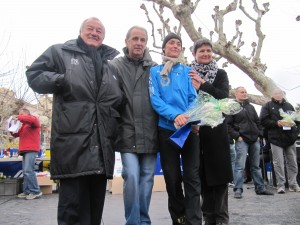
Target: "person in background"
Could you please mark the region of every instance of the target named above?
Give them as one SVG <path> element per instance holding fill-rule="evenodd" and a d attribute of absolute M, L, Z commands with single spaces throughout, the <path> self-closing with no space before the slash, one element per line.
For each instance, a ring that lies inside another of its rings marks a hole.
<path fill-rule="evenodd" d="M 117 76 L 113 74 L 108 62 L 120 53 L 116 49 L 102 43 L 105 36 L 105 28 L 102 22 L 96 17 L 92 17 L 83 21 L 81 25 L 78 38 L 65 43 L 51 46 L 39 57 L 32 64 L 26 72 L 29 86 L 38 93 L 45 94 L 49 93 L 54 95 L 53 106 L 51 138 L 51 165 L 50 170 L 52 179 L 58 179 L 60 183 L 57 218 L 59 225 L 71 224 L 92 225 L 100 224 L 105 200 L 107 179 L 111 179 L 113 175 L 115 156 L 113 144 L 116 138 L 119 114 L 124 102 L 123 94 Z"/>
<path fill-rule="evenodd" d="M 41 127 L 39 119 L 35 116 L 31 115 L 30 111 L 26 108 L 22 108 L 19 112 L 19 114 L 17 118 L 22 124 L 17 133 L 10 133 L 15 137 L 19 137 L 19 154 L 23 156 L 22 160 L 23 178 L 23 193 L 18 194 L 18 198 L 23 198 L 27 200 L 31 200 L 42 197 L 42 193 L 39 187 L 34 169 L 37 155 L 40 150 L 40 131 Z"/>
<path fill-rule="evenodd" d="M 203 218 L 206 225 L 221 224 L 229 224 L 228 201 L 228 183 L 232 182 L 233 180 L 231 165 L 230 147 L 226 123 L 224 122 L 213 129 L 209 126 L 201 126 L 199 131 L 200 145 L 201 174 L 202 193 L 201 193 L 203 201 L 202 206 Z M 216 61 L 213 58 L 212 44 L 207 38 L 202 38 L 194 42 L 192 52 L 195 59 L 191 64 L 193 69 L 190 74 L 195 89 L 203 91 L 213 96 L 214 98 L 219 99 L 227 98 L 229 94 L 229 83 L 227 73 L 223 70 L 218 68 Z"/>
<path fill-rule="evenodd" d="M 174 144 L 170 142 L 169 138 L 176 130 L 175 126 L 184 126 L 187 122 L 187 116 L 183 115 L 196 96 L 196 92 L 192 85 L 190 77 L 188 75 L 191 68 L 178 62 L 182 49 L 182 42 L 181 37 L 174 33 L 170 33 L 164 38 L 162 46 L 164 55 L 162 64 L 151 68 L 150 75 L 149 89 L 152 106 L 159 116 L 158 128 L 161 164 L 168 194 L 168 208 L 174 225 L 184 224 L 189 225 L 198 225 L 202 224 L 202 217 L 200 199 L 201 186 L 199 172 L 200 161 L 199 160 L 199 141 L 197 133 L 199 127 L 195 126 L 185 142 L 182 149 Z M 182 159 L 182 171 L 180 162 Z M 185 186 L 183 191 L 182 184 Z"/>
<path fill-rule="evenodd" d="M 266 103 L 261 109 L 260 115 L 260 119 L 262 124 L 267 130 L 268 140 L 271 144 L 271 148 L 274 168 L 276 177 L 277 185 L 277 191 L 280 195 L 285 193 L 285 184 L 286 180 L 284 166 L 285 162 L 284 157 L 285 154 L 286 161 L 286 165 L 288 178 L 289 190 L 291 192 L 300 192 L 300 188 L 298 184 L 296 179 L 298 171 L 297 159 L 296 152 L 296 147 L 295 143 L 299 134 L 299 130 L 300 122 L 295 121 L 296 125 L 294 126 L 289 126 L 285 125 L 280 114 L 279 109 L 281 109 L 285 112 L 290 111 L 294 111 L 293 106 L 284 99 L 284 95 L 281 89 L 275 88 L 272 94 L 272 100 Z"/>
<path fill-rule="evenodd" d="M 242 108 L 242 111 L 234 115 L 227 116 L 227 122 L 229 133 L 232 138 L 236 140 L 235 146 L 236 148 L 236 156 L 235 171 L 234 173 L 235 177 L 234 198 L 240 199 L 242 198 L 244 178 L 244 172 L 247 154 L 248 152 L 250 166 L 251 176 L 253 180 L 255 187 L 255 191 L 257 195 L 273 195 L 273 193 L 267 190 L 264 184 L 261 168 L 259 167 L 260 161 L 260 145 L 259 138 L 262 138 L 263 132 L 259 119 L 254 106 L 249 103 L 246 89 L 243 87 L 238 87 L 235 91 L 236 101 L 239 102 Z"/>
<path fill-rule="evenodd" d="M 120 151 L 123 167 L 122 172 L 122 176 L 124 180 L 123 191 L 126 225 L 152 224 L 149 214 L 149 208 L 154 181 L 154 177 L 156 165 L 156 154 L 158 150 L 157 121 L 157 115 L 153 109 L 150 102 L 148 90 L 150 67 L 156 64 L 152 60 L 148 50 L 146 47 L 148 39 L 148 35 L 145 28 L 137 26 L 133 26 L 128 30 L 125 40 L 126 47 L 123 48 L 124 56 L 113 59 L 110 63 L 116 71 L 125 93 L 128 102 L 122 111 L 119 123 L 119 131 L 116 143 L 116 151 Z"/>

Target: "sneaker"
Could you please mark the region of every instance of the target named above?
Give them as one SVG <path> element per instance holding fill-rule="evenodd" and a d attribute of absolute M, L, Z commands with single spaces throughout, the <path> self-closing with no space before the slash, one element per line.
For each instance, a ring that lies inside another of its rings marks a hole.
<path fill-rule="evenodd" d="M 256 192 L 257 195 L 274 195 L 274 193 L 270 191 L 265 189 L 264 191 Z"/>
<path fill-rule="evenodd" d="M 292 185 L 289 189 L 290 192 L 300 192 L 300 187 L 297 185 L 293 186 Z"/>
<path fill-rule="evenodd" d="M 280 194 L 284 194 L 285 192 L 285 187 L 281 187 L 277 189 L 277 193 Z"/>
<path fill-rule="evenodd" d="M 21 193 L 16 196 L 19 198 L 26 198 L 28 194 L 22 193 Z"/>
<path fill-rule="evenodd" d="M 239 199 L 243 198 L 242 197 L 242 193 L 238 191 L 237 190 L 234 194 L 234 198 Z"/>
<path fill-rule="evenodd" d="M 38 198 L 40 198 L 42 196 L 42 192 L 35 194 L 30 194 L 26 196 L 26 200 L 32 200 Z"/>

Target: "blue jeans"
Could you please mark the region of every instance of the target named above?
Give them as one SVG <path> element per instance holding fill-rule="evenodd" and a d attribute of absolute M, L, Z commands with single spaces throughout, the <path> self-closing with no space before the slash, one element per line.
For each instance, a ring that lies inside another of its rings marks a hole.
<path fill-rule="evenodd" d="M 249 156 L 250 168 L 251 175 L 255 186 L 255 191 L 257 192 L 261 192 L 265 190 L 265 187 L 264 182 L 262 177 L 261 168 L 259 167 L 260 159 L 260 145 L 258 139 L 257 141 L 251 144 L 247 144 L 246 142 L 242 141 L 235 141 L 236 155 L 235 169 L 234 176 L 235 184 L 234 191 L 238 191 L 243 192 L 244 173 L 245 165 L 247 154 L 247 152 Z"/>
<path fill-rule="evenodd" d="M 23 174 L 24 179 L 23 182 L 23 193 L 28 194 L 36 194 L 40 193 L 40 189 L 38 184 L 37 181 L 36 175 L 34 170 L 37 153 L 38 152 L 25 152 L 27 153 L 23 153 L 23 158 L 22 162 Z"/>
<path fill-rule="evenodd" d="M 156 167 L 156 154 L 148 154 L 126 153 L 121 153 L 122 165 L 123 165 L 122 174 L 123 180 L 124 178 L 123 194 L 125 211 L 126 225 L 146 225 L 151 224 L 149 213 L 149 208 L 154 180 L 154 176 Z"/>

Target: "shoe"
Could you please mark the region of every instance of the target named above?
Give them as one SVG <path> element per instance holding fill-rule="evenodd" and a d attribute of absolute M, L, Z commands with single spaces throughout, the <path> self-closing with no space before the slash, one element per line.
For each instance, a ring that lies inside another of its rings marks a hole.
<path fill-rule="evenodd" d="M 243 198 L 242 197 L 242 193 L 238 191 L 237 190 L 234 194 L 234 198 L 239 199 Z"/>
<path fill-rule="evenodd" d="M 300 187 L 297 185 L 293 186 L 292 185 L 289 189 L 290 192 L 300 192 Z"/>
<path fill-rule="evenodd" d="M 257 192 L 255 193 L 258 195 L 274 195 L 274 193 L 267 190 L 263 190 L 265 191 Z"/>
<path fill-rule="evenodd" d="M 185 216 L 183 216 L 177 219 L 177 223 L 181 225 L 185 225 Z"/>
<path fill-rule="evenodd" d="M 280 194 L 284 194 L 285 192 L 285 187 L 281 187 L 277 189 L 277 193 Z"/>
<path fill-rule="evenodd" d="M 32 200 L 38 198 L 40 198 L 42 196 L 42 192 L 41 192 L 37 194 L 30 194 L 26 196 L 26 200 Z"/>
<path fill-rule="evenodd" d="M 26 198 L 28 194 L 22 193 L 21 193 L 16 196 L 19 198 Z"/>

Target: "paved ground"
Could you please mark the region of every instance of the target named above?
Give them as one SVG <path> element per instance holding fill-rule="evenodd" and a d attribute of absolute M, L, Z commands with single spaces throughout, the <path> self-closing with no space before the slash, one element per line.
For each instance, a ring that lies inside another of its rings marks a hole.
<path fill-rule="evenodd" d="M 235 225 L 300 225 L 300 193 L 287 193 L 282 195 L 276 194 L 273 196 L 259 196 L 254 193 L 253 184 L 246 184 L 243 199 L 234 199 L 232 189 L 230 189 L 229 200 L 230 224 Z M 0 222 L 1 225 L 56 225 L 56 215 L 58 194 L 43 195 L 42 198 L 37 200 L 27 200 L 19 199 L 15 196 L 0 196 L 0 211 L 1 215 Z M 107 193 L 103 218 L 103 225 L 124 225 L 124 212 L 123 208 L 122 195 L 114 195 Z M 167 209 L 167 196 L 166 192 L 154 192 L 152 199 L 150 211 L 153 225 L 171 225 L 171 221 Z"/>

